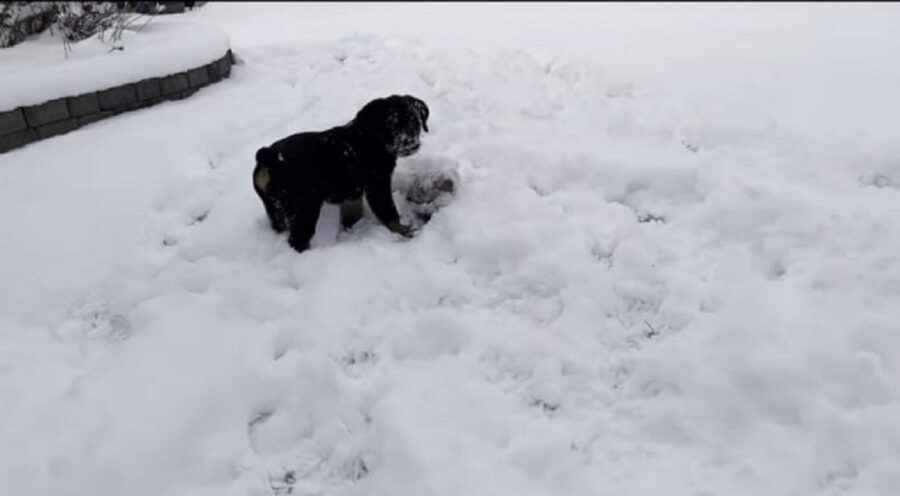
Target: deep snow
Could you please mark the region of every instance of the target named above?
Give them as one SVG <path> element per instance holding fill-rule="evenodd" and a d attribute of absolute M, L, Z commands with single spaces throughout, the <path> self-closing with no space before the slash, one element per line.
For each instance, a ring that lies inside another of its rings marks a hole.
<path fill-rule="evenodd" d="M 230 79 L 183 100 L 120 116 L 1 156 L 0 261 L 0 483 L 12 495 L 302 495 L 894 495 L 900 485 L 900 222 L 900 153 L 889 125 L 900 107 L 894 88 L 900 69 L 890 63 L 900 42 L 897 5 L 662 5 L 311 4 L 211 4 L 177 18 L 219 27 L 241 60 Z M 371 220 L 338 237 L 336 208 L 326 208 L 311 251 L 298 256 L 269 228 L 249 180 L 254 150 L 289 133 L 344 123 L 366 100 L 391 93 L 412 93 L 429 102 L 432 115 L 420 154 L 400 162 L 401 177 L 423 168 L 453 169 L 461 176 L 460 193 L 412 241 L 400 241 Z"/>

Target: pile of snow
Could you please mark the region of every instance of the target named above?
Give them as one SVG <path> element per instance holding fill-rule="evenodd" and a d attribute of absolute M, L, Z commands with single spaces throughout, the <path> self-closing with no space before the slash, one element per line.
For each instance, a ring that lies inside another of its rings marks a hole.
<path fill-rule="evenodd" d="M 897 6 L 776 6 L 692 7 L 415 5 L 210 5 L 180 18 L 221 27 L 243 60 L 229 80 L 186 99 L 130 114 L 2 155 L 0 263 L 0 424 L 0 480 L 10 494 L 237 495 L 598 495 L 892 495 L 900 485 L 900 223 L 900 149 L 882 132 L 861 127 L 900 105 L 884 66 L 900 36 L 878 28 L 900 22 Z M 250 179 L 255 149 L 291 133 L 345 123 L 367 100 L 392 93 L 413 94 L 429 102 L 431 117 L 421 152 L 399 163 L 401 177 L 435 169 L 459 174 L 459 192 L 412 241 L 399 240 L 369 217 L 350 233 L 337 234 L 337 208 L 325 207 L 311 251 L 298 255 L 269 226 Z M 868 91 L 872 100 L 836 122 L 803 124 L 802 106 L 783 106 L 775 96 L 801 94 L 810 70 L 853 59 L 858 71 L 833 77 L 804 97 L 824 114 L 838 111 L 833 98 Z M 805 64 L 767 65 L 772 48 L 806 34 Z M 690 74 L 726 50 L 707 38 L 729 40 L 735 73 Z M 695 65 L 672 72 L 671 85 L 658 75 L 660 59 L 689 47 Z M 651 21 L 671 13 L 670 38 L 662 44 Z M 757 61 L 756 87 L 748 84 L 739 61 Z M 801 28 L 794 19 L 818 26 L 839 18 L 834 31 Z M 873 43 L 856 43 L 847 26 L 869 33 Z M 693 32 L 701 13 L 713 35 Z"/>
<path fill-rule="evenodd" d="M 136 29 L 124 31 L 121 42 L 122 50 L 113 50 L 110 40 L 102 41 L 99 34 L 72 44 L 70 53 L 66 55 L 60 35 L 45 31 L 34 39 L 0 51 L 0 67 L 4 71 L 0 82 L 0 111 L 42 103 L 51 100 L 106 89 L 154 77 L 160 77 L 196 68 L 221 58 L 229 49 L 228 36 L 214 26 L 167 19 L 153 18 L 147 25 L 144 20 L 134 25 Z"/>

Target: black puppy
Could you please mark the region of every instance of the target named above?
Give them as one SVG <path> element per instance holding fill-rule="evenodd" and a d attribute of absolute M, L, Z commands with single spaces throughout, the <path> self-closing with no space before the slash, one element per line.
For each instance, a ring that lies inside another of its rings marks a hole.
<path fill-rule="evenodd" d="M 289 230 L 289 244 L 298 251 L 307 250 L 314 233 L 323 202 L 341 204 L 340 213 L 342 226 L 347 229 L 361 218 L 363 212 L 362 197 L 364 193 L 375 216 L 390 230 L 407 237 L 411 236 L 411 229 L 402 223 L 392 197 L 391 182 L 397 158 L 412 155 L 420 148 L 420 131 L 427 131 L 428 107 L 423 101 L 412 96 L 394 95 L 367 103 L 348 124 L 320 132 L 307 132 L 292 135 L 258 150 L 253 175 L 254 188 L 262 200 L 273 229 L 278 232 Z"/>

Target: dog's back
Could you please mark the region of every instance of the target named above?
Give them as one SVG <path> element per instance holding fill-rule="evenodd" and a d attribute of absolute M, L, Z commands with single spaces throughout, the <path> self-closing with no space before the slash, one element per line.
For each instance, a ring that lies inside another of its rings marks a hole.
<path fill-rule="evenodd" d="M 256 166 L 253 173 L 254 185 L 258 192 L 267 192 L 274 176 L 282 177 L 302 174 L 304 167 L 304 162 L 311 162 L 318 154 L 316 149 L 320 143 L 320 133 L 305 132 L 292 135 L 278 141 L 267 147 L 260 148 L 256 153 Z"/>

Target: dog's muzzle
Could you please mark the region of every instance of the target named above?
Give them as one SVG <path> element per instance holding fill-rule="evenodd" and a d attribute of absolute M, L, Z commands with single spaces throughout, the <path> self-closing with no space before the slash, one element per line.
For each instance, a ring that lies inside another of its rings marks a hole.
<path fill-rule="evenodd" d="M 414 143 L 414 144 L 402 146 L 398 149 L 397 155 L 403 157 L 411 155 L 418 151 L 420 147 L 420 143 Z"/>
<path fill-rule="evenodd" d="M 397 156 L 408 156 L 416 152 L 420 147 L 420 141 L 417 135 L 410 134 L 405 134 L 397 137 L 394 144 L 394 151 Z"/>

